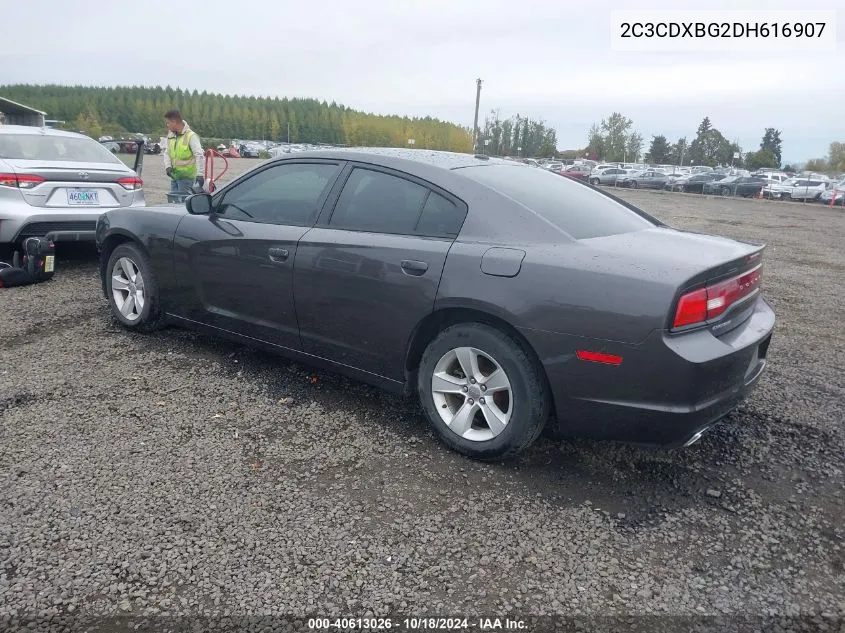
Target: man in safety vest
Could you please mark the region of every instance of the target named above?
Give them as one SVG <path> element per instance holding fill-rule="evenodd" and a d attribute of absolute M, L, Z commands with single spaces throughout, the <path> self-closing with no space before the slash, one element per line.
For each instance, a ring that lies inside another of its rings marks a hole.
<path fill-rule="evenodd" d="M 163 154 L 166 174 L 171 180 L 171 193 L 190 194 L 192 185 L 196 183 L 200 189 L 204 183 L 204 155 L 199 136 L 191 130 L 178 110 L 171 110 L 165 114 L 165 120 L 168 131 L 166 150 Z"/>

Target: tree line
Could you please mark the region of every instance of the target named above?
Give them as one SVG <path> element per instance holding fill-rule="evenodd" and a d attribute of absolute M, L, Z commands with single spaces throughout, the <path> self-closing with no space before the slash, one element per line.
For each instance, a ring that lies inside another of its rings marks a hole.
<path fill-rule="evenodd" d="M 408 147 L 408 139 L 414 139 L 414 147 L 465 152 L 473 151 L 471 129 L 430 117 L 415 118 L 377 115 L 358 111 L 336 103 L 304 98 L 267 98 L 227 95 L 156 86 L 108 87 L 46 85 L 0 85 L 0 95 L 46 112 L 49 118 L 65 121 L 60 127 L 86 133 L 93 137 L 143 133 L 155 138 L 165 134 L 163 114 L 170 109 L 178 109 L 192 128 L 205 138 L 284 141 L 366 146 Z"/>
<path fill-rule="evenodd" d="M 592 158 L 607 162 L 637 162 L 641 159 L 652 164 L 703 165 L 714 167 L 720 165 L 731 165 L 754 170 L 766 167 L 777 168 L 781 166 L 782 154 L 781 131 L 774 128 L 765 128 L 759 150 L 744 152 L 738 143 L 730 141 L 721 131 L 714 127 L 709 117 L 704 117 L 691 141 L 684 136 L 671 143 L 665 135 L 653 135 L 647 150 L 642 135 L 633 129 L 633 121 L 620 113 L 614 111 L 610 116 L 591 126 L 588 133 L 587 146 L 582 152 Z"/>
<path fill-rule="evenodd" d="M 845 143 L 839 142 L 832 142 L 829 147 L 828 155 L 826 157 L 813 159 L 807 162 L 805 169 L 818 172 L 833 172 L 839 175 L 845 173 Z"/>
<path fill-rule="evenodd" d="M 499 110 L 494 109 L 486 115 L 483 127 L 480 128 L 476 145 L 476 152 L 497 156 L 511 156 L 534 157 L 542 158 L 555 156 L 557 152 L 557 139 L 555 129 L 550 127 L 541 119 L 534 119 L 517 114 L 509 118 L 501 118 Z"/>

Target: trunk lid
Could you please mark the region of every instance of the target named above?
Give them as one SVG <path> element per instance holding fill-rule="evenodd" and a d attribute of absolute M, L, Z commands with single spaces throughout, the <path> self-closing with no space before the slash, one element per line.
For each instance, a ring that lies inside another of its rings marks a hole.
<path fill-rule="evenodd" d="M 602 257 L 617 257 L 623 261 L 628 261 L 646 266 L 663 278 L 670 276 L 680 285 L 689 282 L 695 283 L 715 276 L 727 274 L 732 270 L 742 268 L 742 258 L 764 249 L 764 245 L 756 245 L 723 237 L 683 231 L 666 227 L 656 227 L 640 231 L 579 240 L 580 243 L 602 252 Z"/>
<path fill-rule="evenodd" d="M 29 189 L 21 189 L 21 194 L 27 203 L 36 207 L 64 209 L 109 208 L 131 206 L 135 199 L 135 190 L 127 190 L 117 181 L 135 175 L 131 169 L 121 163 L 93 162 L 89 163 L 30 159 L 6 159 L 6 163 L 10 165 L 15 173 L 41 177 L 44 181 Z"/>
<path fill-rule="evenodd" d="M 646 277 L 636 273 L 632 275 L 640 278 L 657 277 L 675 285 L 677 291 L 671 305 L 667 307 L 667 329 L 671 329 L 680 300 L 687 293 L 709 287 L 724 290 L 723 285 L 737 278 L 741 284 L 753 283 L 754 287 L 743 290 L 726 296 L 729 305 L 716 317 L 681 329 L 696 329 L 706 325 L 715 335 L 720 336 L 736 328 L 750 316 L 751 299 L 759 291 L 759 276 L 756 272 L 750 280 L 749 273 L 760 268 L 765 245 L 742 242 L 728 238 L 682 231 L 665 227 L 657 227 L 641 231 L 590 239 L 580 241 L 603 253 L 602 257 L 617 256 L 634 270 L 644 271 Z"/>

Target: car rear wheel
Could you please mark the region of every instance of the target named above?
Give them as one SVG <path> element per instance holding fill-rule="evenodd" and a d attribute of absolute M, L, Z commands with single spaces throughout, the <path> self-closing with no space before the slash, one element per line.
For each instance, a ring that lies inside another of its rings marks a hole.
<path fill-rule="evenodd" d="M 479 323 L 464 323 L 447 328 L 430 343 L 422 357 L 418 375 L 418 391 L 421 404 L 431 425 L 445 443 L 454 450 L 475 459 L 493 459 L 513 456 L 530 446 L 541 433 L 550 413 L 550 399 L 543 370 L 518 340 L 501 330 Z"/>
<path fill-rule="evenodd" d="M 135 244 L 121 244 L 111 253 L 106 270 L 106 285 L 108 300 L 113 313 L 123 326 L 135 330 L 150 331 L 159 327 L 160 319 L 157 284 L 148 257 Z"/>
<path fill-rule="evenodd" d="M 638 184 L 637 181 L 632 181 L 631 180 L 630 187 L 635 189 L 638 188 Z"/>

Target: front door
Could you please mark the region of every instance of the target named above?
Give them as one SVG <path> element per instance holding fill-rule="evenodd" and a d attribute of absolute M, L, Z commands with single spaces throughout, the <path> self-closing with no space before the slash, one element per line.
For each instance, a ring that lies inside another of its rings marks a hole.
<path fill-rule="evenodd" d="M 296 256 L 294 286 L 303 347 L 306 352 L 397 381 L 404 381 L 404 355 L 414 328 L 432 310 L 446 257 L 466 215 L 465 206 L 445 192 L 437 191 L 403 173 L 356 165 L 349 175 L 329 218 L 307 233 L 300 241 Z"/>
<path fill-rule="evenodd" d="M 314 223 L 327 194 L 341 170 L 339 162 L 301 162 L 285 161 L 267 167 L 221 191 L 214 199 L 210 216 L 188 216 L 180 223 L 175 237 L 176 275 L 183 290 L 185 317 L 208 325 L 291 349 L 300 349 L 300 343 L 293 291 L 293 269 L 298 241 Z"/>

